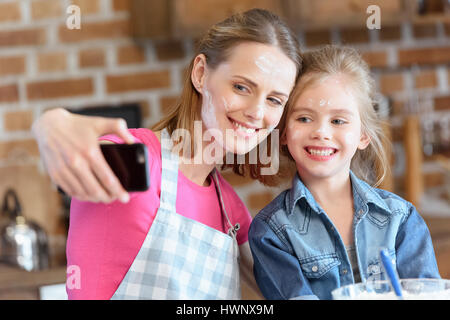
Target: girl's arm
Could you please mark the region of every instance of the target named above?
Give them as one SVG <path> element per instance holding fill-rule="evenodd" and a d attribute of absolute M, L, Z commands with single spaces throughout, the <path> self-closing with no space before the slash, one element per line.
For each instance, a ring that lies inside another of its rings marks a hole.
<path fill-rule="evenodd" d="M 413 205 L 411 205 L 407 217 L 400 227 L 396 239 L 396 261 L 398 273 L 400 278 L 440 278 L 440 276 L 436 260 L 432 242 L 430 234 L 426 224 Z"/>
<path fill-rule="evenodd" d="M 266 299 L 276 300 L 283 299 L 318 299 L 311 289 L 308 281 L 303 274 L 299 261 L 288 249 L 285 245 L 269 226 L 266 222 L 261 219 L 255 218 L 252 223 L 249 232 L 249 242 L 254 261 L 254 272 L 257 283 L 262 293 Z"/>
<path fill-rule="evenodd" d="M 70 196 L 84 201 L 99 202 L 110 202 L 117 199 L 126 200 L 127 194 L 107 164 L 101 152 L 98 141 L 99 136 L 109 133 L 114 133 L 128 143 L 134 143 L 133 136 L 127 131 L 126 122 L 122 119 L 112 119 L 75 115 L 61 108 L 57 108 L 46 112 L 35 121 L 32 128 L 33 134 L 38 143 L 40 153 L 48 173 L 52 181 L 59 186 Z"/>

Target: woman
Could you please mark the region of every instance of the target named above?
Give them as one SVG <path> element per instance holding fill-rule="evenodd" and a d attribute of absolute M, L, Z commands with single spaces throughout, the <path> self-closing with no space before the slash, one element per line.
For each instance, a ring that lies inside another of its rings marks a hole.
<path fill-rule="evenodd" d="M 172 135 L 181 130 L 183 139 L 176 147 L 182 146 L 183 153 L 193 151 L 193 157 L 214 144 L 215 160 L 220 160 L 220 151 L 242 155 L 249 152 L 277 126 L 299 73 L 301 61 L 296 38 L 278 17 L 265 10 L 254 9 L 244 13 L 235 15 L 212 27 L 200 42 L 198 52 L 192 60 L 179 102 L 172 111 L 153 128 L 154 132 L 146 129 L 127 130 L 123 121 L 77 116 L 60 109 L 47 112 L 33 125 L 33 131 L 52 180 L 73 197 L 67 248 L 68 265 L 78 265 L 81 272 L 81 288 L 68 289 L 69 298 L 120 299 L 231 299 L 240 297 L 238 256 L 243 277 L 255 288 L 252 270 L 253 263 L 247 239 L 251 216 L 231 187 L 214 168 L 218 161 L 180 161 L 178 152 L 172 152 Z M 146 192 L 127 195 L 107 166 L 99 150 L 97 138 L 106 133 L 117 134 L 101 138 L 114 143 L 139 141 L 149 146 L 150 172 L 150 189 Z M 236 173 L 249 171 L 253 174 L 262 168 L 259 162 L 251 165 L 234 165 Z M 195 121 L 201 121 L 201 135 L 195 134 Z"/>

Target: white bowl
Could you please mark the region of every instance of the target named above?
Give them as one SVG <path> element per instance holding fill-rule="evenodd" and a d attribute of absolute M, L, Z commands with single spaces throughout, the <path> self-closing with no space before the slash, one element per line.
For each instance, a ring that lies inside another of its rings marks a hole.
<path fill-rule="evenodd" d="M 398 299 L 389 281 L 387 280 L 376 280 L 363 283 L 352 284 L 338 288 L 332 291 L 333 300 L 394 300 Z M 450 300 L 450 280 L 444 279 L 401 279 L 400 282 L 402 288 L 403 300 Z"/>

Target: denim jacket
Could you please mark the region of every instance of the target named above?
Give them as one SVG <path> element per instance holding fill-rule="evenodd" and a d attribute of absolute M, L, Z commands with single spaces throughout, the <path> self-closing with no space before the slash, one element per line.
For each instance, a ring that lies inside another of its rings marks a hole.
<path fill-rule="evenodd" d="M 354 283 L 352 267 L 342 239 L 328 216 L 314 199 L 312 195 L 296 174 L 293 180 L 292 188 L 283 192 L 277 197 L 254 218 L 249 231 L 249 241 L 254 261 L 254 274 L 262 293 L 266 299 L 332 299 L 331 292 L 336 288 Z M 387 248 L 396 268 L 400 278 L 440 278 L 430 235 L 427 226 L 412 204 L 392 193 L 372 187 L 358 178 L 350 171 L 354 205 L 353 236 L 361 282 L 373 280 L 387 279 L 379 257 L 380 248 Z"/>

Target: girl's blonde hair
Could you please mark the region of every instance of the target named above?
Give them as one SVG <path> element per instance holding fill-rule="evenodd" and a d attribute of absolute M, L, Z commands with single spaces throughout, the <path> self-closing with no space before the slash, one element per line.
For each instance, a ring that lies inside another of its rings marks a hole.
<path fill-rule="evenodd" d="M 287 121 L 298 98 L 305 89 L 326 77 L 339 74 L 345 75 L 350 81 L 353 94 L 358 101 L 359 111 L 362 127 L 362 131 L 371 139 L 368 147 L 363 150 L 357 150 L 351 162 L 351 170 L 361 179 L 374 186 L 379 186 L 390 169 L 386 149 L 390 143 L 383 129 L 383 121 L 376 109 L 378 104 L 375 98 L 375 86 L 374 81 L 370 75 L 370 69 L 357 51 L 353 48 L 328 45 L 320 49 L 303 54 L 302 78 L 294 89 L 286 106 L 286 111 L 281 120 L 278 128 L 282 138 L 285 134 Z M 285 144 L 280 149 L 282 154 L 293 160 Z"/>
<path fill-rule="evenodd" d="M 184 76 L 184 83 L 182 93 L 176 104 L 171 108 L 166 116 L 152 127 L 152 130 L 161 130 L 166 127 L 171 135 L 177 129 L 186 129 L 191 135 L 190 145 L 192 155 L 195 149 L 193 136 L 194 130 L 194 121 L 201 120 L 200 107 L 201 96 L 192 85 L 191 76 L 195 57 L 199 54 L 205 55 L 208 68 L 214 70 L 217 66 L 226 61 L 232 50 L 239 44 L 245 42 L 253 42 L 277 46 L 289 58 L 293 61 L 297 69 L 296 78 L 298 77 L 301 67 L 301 57 L 297 39 L 287 25 L 276 15 L 266 10 L 260 9 L 253 9 L 242 13 L 238 13 L 211 27 L 202 39 L 198 43 L 196 52 Z M 233 165 L 226 165 L 222 167 L 232 167 L 233 171 L 240 175 L 245 175 L 248 171 L 253 178 L 260 173 L 261 166 L 258 158 L 257 164 L 248 164 L 248 160 L 243 164 L 237 164 L 236 157 Z"/>

